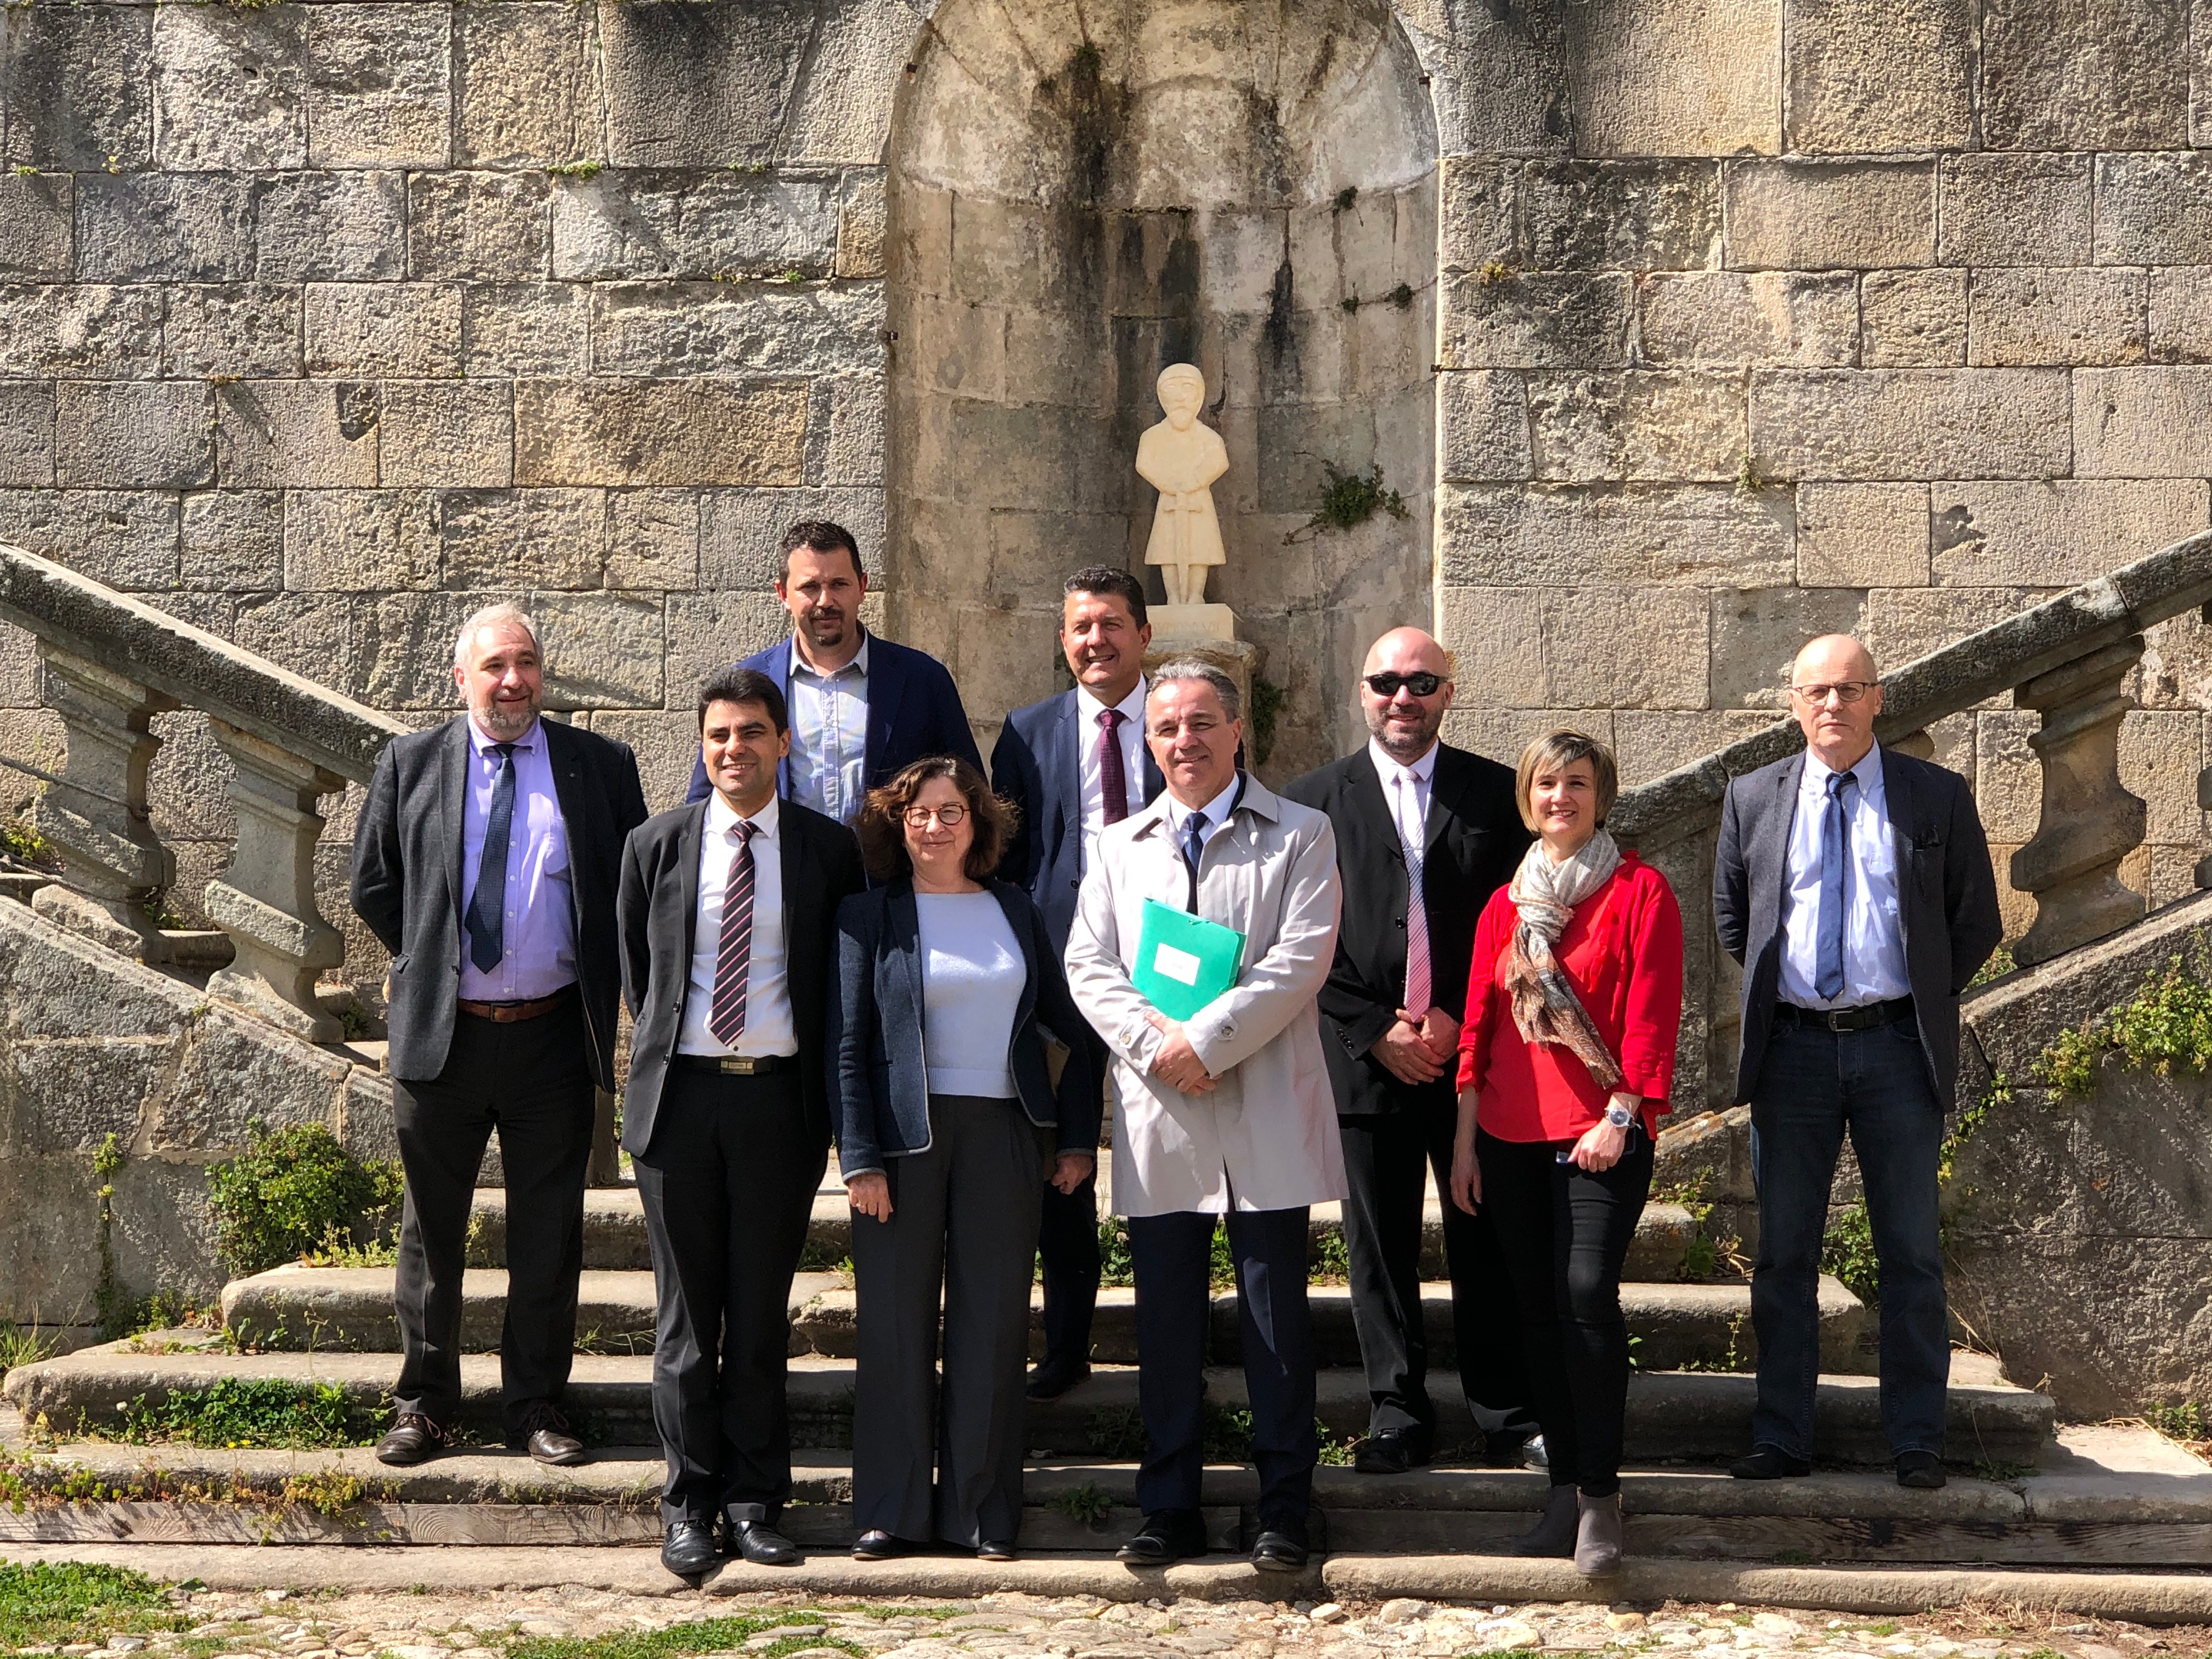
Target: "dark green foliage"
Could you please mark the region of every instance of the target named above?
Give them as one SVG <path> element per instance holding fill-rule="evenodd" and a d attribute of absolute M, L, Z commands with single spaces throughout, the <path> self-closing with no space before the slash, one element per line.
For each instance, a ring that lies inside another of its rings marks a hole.
<path fill-rule="evenodd" d="M 1366 522 L 1379 510 L 1401 520 L 1411 516 L 1401 491 L 1385 486 L 1379 462 L 1365 472 L 1344 472 L 1330 462 L 1323 461 L 1324 487 L 1321 504 L 1307 525 L 1285 537 L 1286 545 L 1326 530 L 1347 531 Z"/>
<path fill-rule="evenodd" d="M 1256 676 L 1253 678 L 1248 731 L 1255 763 L 1264 764 L 1272 755 L 1279 716 L 1285 698 L 1282 688 L 1263 677 Z"/>
<path fill-rule="evenodd" d="M 118 1438 L 135 1443 L 174 1443 L 202 1447 L 320 1449 L 369 1443 L 368 1438 L 356 1431 L 346 1394 L 337 1383 L 303 1383 L 276 1380 L 221 1377 L 204 1388 L 173 1390 L 160 1404 L 149 1404 L 143 1395 L 125 1407 Z"/>
<path fill-rule="evenodd" d="M 705 1620 L 650 1631 L 623 1631 L 595 1638 L 526 1638 L 507 1645 L 507 1659 L 683 1659 L 684 1656 L 736 1650 L 771 1659 L 798 1650 L 830 1648 L 860 1656 L 867 1651 L 855 1644 L 830 1636 L 791 1637 L 755 1646 L 749 1645 L 750 1638 L 784 1626 L 819 1626 L 820 1613 L 808 1609 Z"/>
<path fill-rule="evenodd" d="M 2189 1443 L 2212 1442 L 2212 1409 L 2197 1401 L 2185 1401 L 2177 1404 L 2150 1407 L 2143 1414 L 2146 1423 L 2156 1431 L 2175 1441 Z"/>
<path fill-rule="evenodd" d="M 2181 958 L 2176 956 L 2162 975 L 2148 975 L 2140 995 L 2105 1018 L 2063 1034 L 2040 1054 L 2030 1070 L 2037 1080 L 2066 1093 L 2084 1094 L 2090 1089 L 2097 1060 L 2107 1051 L 2118 1051 L 2130 1067 L 2149 1070 L 2160 1076 L 2202 1074 L 2212 1060 L 2212 986 L 2185 971 Z"/>
<path fill-rule="evenodd" d="M 322 1247 L 333 1232 L 347 1237 L 374 1237 L 392 1226 L 402 1196 L 402 1177 L 397 1163 L 364 1164 L 348 1152 L 327 1127 L 318 1124 L 295 1125 L 272 1132 L 256 1123 L 251 1146 L 236 1157 L 209 1167 L 209 1201 L 217 1224 L 217 1252 L 227 1267 L 240 1274 L 262 1272 Z"/>
<path fill-rule="evenodd" d="M 0 822 L 0 852 L 24 864 L 46 871 L 58 871 L 62 866 L 57 849 L 26 819 L 17 818 Z"/>
<path fill-rule="evenodd" d="M 0 1563 L 0 1650 L 104 1639 L 108 1634 L 179 1630 L 187 1621 L 173 1610 L 161 1588 L 138 1571 L 95 1563 Z"/>
<path fill-rule="evenodd" d="M 1879 1300 L 1879 1279 L 1869 1220 L 1865 1205 L 1862 1202 L 1832 1208 L 1825 1236 L 1821 1269 L 1835 1277 L 1869 1307 Z"/>

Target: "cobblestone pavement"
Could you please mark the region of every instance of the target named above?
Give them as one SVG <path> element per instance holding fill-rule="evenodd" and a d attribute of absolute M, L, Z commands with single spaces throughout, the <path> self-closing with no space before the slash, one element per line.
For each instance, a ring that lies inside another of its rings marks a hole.
<path fill-rule="evenodd" d="M 637 1636 L 702 1620 L 787 1620 L 752 1634 L 736 1632 L 688 1651 L 763 1654 L 763 1659 L 1167 1659 L 1219 1654 L 1242 1659 L 1367 1659 L 1367 1655 L 1449 1659 L 1518 1652 L 1680 1656 L 1680 1659 L 1754 1659 L 1755 1656 L 1802 1654 L 1842 1659 L 2130 1659 L 2155 1654 L 2212 1659 L 2212 1630 L 2140 1627 L 1990 1607 L 1895 1620 L 1673 1604 L 1642 1610 L 1588 1605 L 1450 1606 L 1407 1600 L 1359 1605 L 1193 1601 L 1135 1603 L 1005 1594 L 955 1603 L 888 1600 L 863 1605 L 784 1595 L 718 1599 L 707 1608 L 686 1600 L 561 1589 L 457 1596 L 416 1593 L 175 1592 L 191 1624 L 184 1632 L 19 1651 L 76 1656 L 132 1653 L 203 1659 L 501 1659 L 513 1643 L 542 1638 L 532 1659 L 644 1659 Z"/>

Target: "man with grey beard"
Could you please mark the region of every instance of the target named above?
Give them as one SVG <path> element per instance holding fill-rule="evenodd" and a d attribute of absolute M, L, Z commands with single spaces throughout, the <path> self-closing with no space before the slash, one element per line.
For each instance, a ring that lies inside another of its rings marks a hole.
<path fill-rule="evenodd" d="M 1335 829 L 1346 902 L 1331 974 L 1319 998 L 1323 1048 L 1337 1103 L 1349 1193 L 1343 1209 L 1354 1319 L 1370 1396 L 1370 1433 L 1354 1449 L 1356 1469 L 1394 1474 L 1429 1462 L 1435 1449 L 1436 1413 L 1426 1388 L 1428 1350 L 1419 1292 L 1425 1166 L 1433 1165 L 1440 1194 L 1448 1190 L 1455 1113 L 1454 1083 L 1475 922 L 1493 890 L 1509 880 L 1531 839 L 1515 804 L 1513 769 L 1438 740 L 1455 691 L 1450 655 L 1426 632 L 1401 627 L 1383 634 L 1369 650 L 1357 691 L 1371 739 L 1363 748 L 1291 783 L 1285 796 L 1326 813 Z M 1489 1218 L 1443 1202 L 1442 1214 L 1460 1381 L 1492 1462 L 1517 1463 L 1532 1427 L 1519 1354 L 1518 1319 Z"/>
<path fill-rule="evenodd" d="M 543 667 L 535 624 L 514 605 L 495 605 L 469 617 L 455 642 L 454 678 L 467 710 L 432 730 L 395 738 L 380 757 L 358 821 L 350 894 L 356 911 L 389 951 L 389 1060 L 405 1188 L 395 1297 L 404 1353 L 392 1428 L 376 1449 L 386 1464 L 417 1464 L 451 1443 L 461 1401 L 459 1359 L 465 1234 L 481 1159 L 494 1127 L 500 1133 L 507 1195 L 507 1310 L 501 1344 L 503 1413 L 508 1443 L 550 1464 L 581 1462 L 585 1449 L 558 1409 L 572 1359 L 582 1242 L 582 1200 L 594 1118 L 594 1085 L 611 1091 L 620 969 L 614 906 L 625 838 L 647 816 L 635 758 L 622 743 L 542 719 Z"/>

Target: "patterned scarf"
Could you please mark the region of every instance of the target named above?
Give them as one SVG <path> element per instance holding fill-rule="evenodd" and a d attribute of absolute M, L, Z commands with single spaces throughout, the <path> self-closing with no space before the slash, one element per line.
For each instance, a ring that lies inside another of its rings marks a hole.
<path fill-rule="evenodd" d="M 1599 1087 L 1610 1091 L 1622 1080 L 1620 1067 L 1598 1033 L 1554 953 L 1576 906 L 1597 890 L 1620 865 L 1622 857 L 1611 836 L 1600 828 L 1572 857 L 1553 864 L 1540 842 L 1530 846 L 1508 889 L 1519 915 L 1509 946 L 1504 981 L 1516 1027 L 1525 1041 L 1564 1046 L 1581 1060 Z"/>

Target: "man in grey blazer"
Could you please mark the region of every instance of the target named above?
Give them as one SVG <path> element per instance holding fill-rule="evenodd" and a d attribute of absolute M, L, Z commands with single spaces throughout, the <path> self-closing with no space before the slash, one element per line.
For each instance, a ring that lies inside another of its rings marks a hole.
<path fill-rule="evenodd" d="M 1939 1240 L 1937 1170 L 1946 1114 L 1955 1104 L 1960 995 L 2002 938 L 1995 880 L 1984 830 L 1965 780 L 1939 767 L 1882 749 L 1873 738 L 1883 695 L 1872 659 L 1855 638 L 1828 635 L 1807 644 L 1793 665 L 1789 694 L 1808 751 L 1732 780 L 1724 799 L 1716 863 L 1714 909 L 1720 942 L 1743 968 L 1741 1061 L 1735 1098 L 1750 1102 L 1761 1235 L 1752 1291 L 1759 1386 L 1751 1452 L 1731 1467 L 1738 1479 L 1769 1479 L 1809 1473 L 1818 1369 L 1817 1277 L 1834 1170 L 1846 1126 L 1859 1162 L 1881 1275 L 1881 1405 L 1900 1486 L 1942 1486 L 1949 1334 Z"/>

